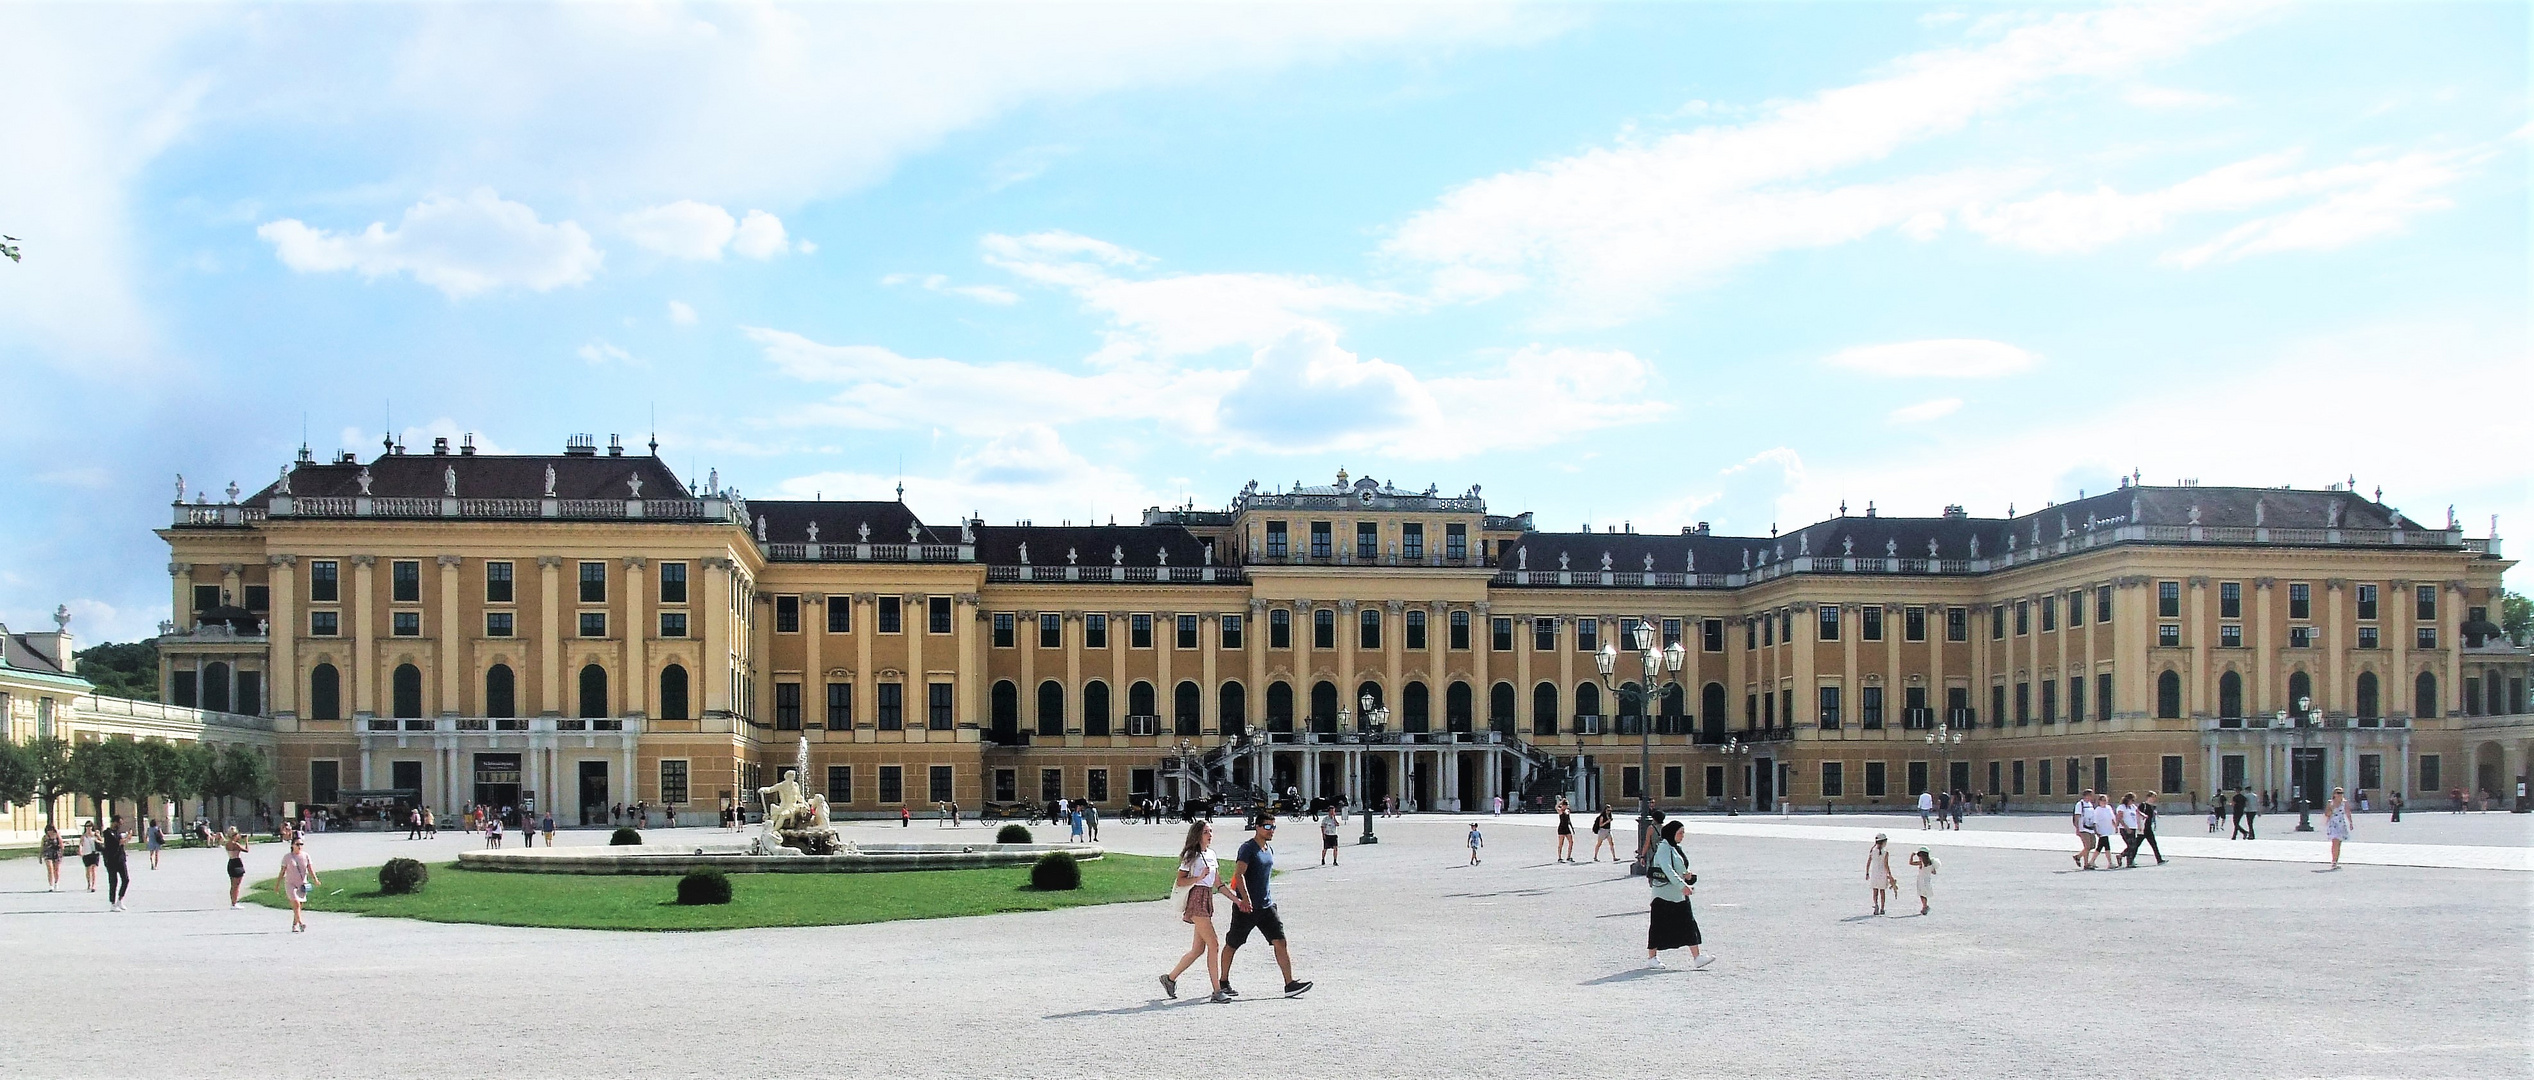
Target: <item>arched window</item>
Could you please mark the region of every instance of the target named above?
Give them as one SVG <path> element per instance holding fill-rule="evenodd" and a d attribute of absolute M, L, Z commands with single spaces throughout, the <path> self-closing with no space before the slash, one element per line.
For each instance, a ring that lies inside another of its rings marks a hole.
<path fill-rule="evenodd" d="M 1675 683 L 1664 692 L 1660 705 L 1660 725 L 1656 731 L 1661 734 L 1687 734 L 1686 689 Z"/>
<path fill-rule="evenodd" d="M 1199 685 L 1192 681 L 1181 681 L 1174 689 L 1173 732 L 1181 736 L 1193 736 L 1199 734 L 1202 694 Z"/>
<path fill-rule="evenodd" d="M 1092 680 L 1083 689 L 1083 721 L 1086 735 L 1103 736 L 1111 734 L 1111 698 L 1110 689 L 1104 681 Z"/>
<path fill-rule="evenodd" d="M 1457 733 L 1467 733 L 1473 730 L 1474 695 L 1469 683 L 1456 681 L 1447 688 L 1445 710 L 1447 731 Z"/>
<path fill-rule="evenodd" d="M 1368 680 L 1359 684 L 1355 694 L 1349 701 L 1342 703 L 1342 707 L 1361 709 L 1365 698 L 1370 696 L 1374 709 L 1388 704 L 1383 688 L 1379 683 Z"/>
<path fill-rule="evenodd" d="M 1587 682 L 1579 685 L 1575 692 L 1575 703 L 1574 712 L 1578 717 L 1589 716 L 1598 716 L 1602 714 L 1601 689 L 1597 683 Z"/>
<path fill-rule="evenodd" d="M 2371 672 L 2361 672 L 2356 680 L 2356 693 L 2357 717 L 2364 719 L 2376 719 L 2381 718 L 2379 684 L 2376 675 Z"/>
<path fill-rule="evenodd" d="M 689 674 L 682 665 L 671 663 L 663 668 L 659 676 L 658 713 L 661 719 L 676 720 L 693 719 L 689 695 Z"/>
<path fill-rule="evenodd" d="M 484 716 L 498 718 L 513 718 L 517 717 L 515 673 L 508 665 L 497 663 L 487 670 L 485 682 Z M 670 670 L 679 671 L 679 706 L 681 713 L 674 718 L 683 719 L 683 671 L 673 666 Z M 664 674 L 664 709 L 666 683 Z"/>
<path fill-rule="evenodd" d="M 996 741 L 1007 744 L 1017 742 L 1019 737 L 1019 719 L 1017 685 L 1008 680 L 999 680 L 993 684 L 990 690 L 990 724 Z"/>
<path fill-rule="evenodd" d="M 408 663 L 398 665 L 391 674 L 391 712 L 395 718 L 418 718 L 422 716 L 422 676 L 417 666 Z"/>
<path fill-rule="evenodd" d="M 2439 703 L 2435 674 L 2423 670 L 2417 677 L 2415 685 L 2414 711 L 2419 718 L 2435 718 L 2438 714 Z"/>
<path fill-rule="evenodd" d="M 1036 733 L 1042 737 L 1060 737 L 1064 735 L 1065 693 L 1060 681 L 1044 680 L 1037 690 Z"/>
<path fill-rule="evenodd" d="M 2177 719 L 2182 715 L 2182 690 L 2180 677 L 2176 671 L 2167 670 L 2158 676 L 2156 693 L 2158 718 Z"/>
<path fill-rule="evenodd" d="M 230 667 L 227 663 L 215 661 L 205 665 L 202 669 L 201 683 L 202 687 L 200 700 L 202 708 L 211 711 L 226 712 L 233 711 L 230 699 Z"/>
<path fill-rule="evenodd" d="M 1314 684 L 1311 690 L 1309 721 L 1312 731 L 1331 734 L 1337 730 L 1338 692 L 1333 683 L 1324 680 Z"/>
<path fill-rule="evenodd" d="M 1430 730 L 1430 695 L 1425 683 L 1418 681 L 1410 681 L 1403 686 L 1398 719 L 1398 729 L 1404 732 L 1424 733 Z"/>
<path fill-rule="evenodd" d="M 1711 682 L 1702 687 L 1699 720 L 1707 742 L 1721 742 L 1728 722 L 1728 695 L 1721 682 Z"/>
<path fill-rule="evenodd" d="M 2307 672 L 2299 670 L 2291 673 L 2288 682 L 2288 692 L 2282 707 L 2293 713 L 2300 709 L 2300 704 L 2312 698 L 2311 679 Z"/>
<path fill-rule="evenodd" d="M 1127 713 L 1132 716 L 1142 716 L 1159 717 L 1156 688 L 1149 682 L 1140 680 L 1130 685 Z"/>
<path fill-rule="evenodd" d="M 584 665 L 579 674 L 579 716 L 583 718 L 604 718 L 609 715 L 608 688 L 608 675 L 603 667 L 595 663 Z"/>
<path fill-rule="evenodd" d="M 342 720 L 340 672 L 332 663 L 319 663 L 312 669 L 310 677 L 309 718 L 317 720 Z"/>
<path fill-rule="evenodd" d="M 1559 693 L 1554 683 L 1542 682 L 1535 687 L 1532 711 L 1532 731 L 1534 735 L 1553 736 L 1558 732 L 1558 711 Z"/>
<path fill-rule="evenodd" d="M 1226 682 L 1218 688 L 1218 725 L 1221 732 L 1227 734 L 1244 730 L 1248 723 L 1245 686 L 1238 682 Z"/>
<path fill-rule="evenodd" d="M 2243 680 L 2239 673 L 2228 670 L 2220 676 L 2218 691 L 2218 716 L 2222 719 L 2240 719 L 2243 715 L 2242 688 Z"/>
<path fill-rule="evenodd" d="M 1270 684 L 1266 696 L 1266 726 L 1271 733 L 1290 733 L 1294 731 L 1294 694 L 1291 685 L 1282 680 Z"/>
<path fill-rule="evenodd" d="M 1496 682 L 1490 689 L 1489 726 L 1491 730 L 1510 734 L 1514 731 L 1517 709 L 1517 691 L 1511 682 Z"/>
<path fill-rule="evenodd" d="M 1619 733 L 1624 734 L 1637 734 L 1643 721 L 1642 704 L 1632 696 L 1639 691 L 1639 684 L 1633 681 L 1622 683 L 1623 692 L 1616 696 L 1614 706 L 1619 719 Z"/>

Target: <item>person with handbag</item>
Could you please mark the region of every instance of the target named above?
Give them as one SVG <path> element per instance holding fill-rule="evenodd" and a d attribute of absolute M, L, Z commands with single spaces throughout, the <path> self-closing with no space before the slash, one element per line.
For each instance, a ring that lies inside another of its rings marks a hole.
<path fill-rule="evenodd" d="M 304 841 L 296 837 L 291 840 L 289 850 L 282 859 L 280 871 L 280 883 L 291 907 L 292 917 L 292 932 L 304 932 L 303 907 L 313 887 L 322 884 L 304 850 Z"/>
<path fill-rule="evenodd" d="M 1647 968 L 1662 968 L 1661 951 L 1685 947 L 1690 951 L 1692 969 L 1705 967 L 1713 958 L 1701 954 L 1703 939 L 1689 900 L 1697 877 L 1686 867 L 1686 858 L 1678 842 L 1682 827 L 1676 820 L 1664 823 L 1648 860 L 1647 879 L 1652 890 L 1647 941 Z"/>
<path fill-rule="evenodd" d="M 1183 845 L 1174 886 L 1182 891 L 1177 907 L 1182 920 L 1194 928 L 1191 947 L 1168 973 L 1158 978 L 1168 998 L 1177 999 L 1177 979 L 1201 957 L 1207 967 L 1213 1003 L 1222 1003 L 1231 1000 L 1222 988 L 1219 941 L 1214 922 L 1214 898 L 1222 888 L 1217 860 L 1212 850 L 1213 831 L 1209 822 L 1192 822 Z"/>

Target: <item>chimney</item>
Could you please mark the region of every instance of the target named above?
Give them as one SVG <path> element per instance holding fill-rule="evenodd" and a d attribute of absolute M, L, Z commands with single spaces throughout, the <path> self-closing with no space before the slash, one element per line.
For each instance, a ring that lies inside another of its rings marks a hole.
<path fill-rule="evenodd" d="M 446 437 L 435 437 L 433 441 L 432 452 L 434 456 L 447 456 L 450 452 L 450 443 Z"/>
<path fill-rule="evenodd" d="M 621 457 L 624 452 L 620 436 L 611 433 L 608 451 L 608 457 Z"/>
<path fill-rule="evenodd" d="M 473 434 L 470 432 L 464 435 L 460 450 L 461 456 L 473 456 L 477 453 Z"/>
<path fill-rule="evenodd" d="M 1950 504 L 1943 509 L 1942 517 L 1946 519 L 1961 520 L 1967 519 L 1967 512 L 1964 507 L 1958 504 Z"/>
<path fill-rule="evenodd" d="M 590 434 L 575 434 L 568 437 L 564 452 L 566 456 L 596 457 L 595 437 Z"/>
<path fill-rule="evenodd" d="M 41 656 L 65 673 L 75 673 L 75 647 L 73 635 L 67 630 L 70 614 L 66 606 L 59 606 L 54 614 L 57 630 L 52 632 L 28 632 L 21 635 L 28 648 Z"/>

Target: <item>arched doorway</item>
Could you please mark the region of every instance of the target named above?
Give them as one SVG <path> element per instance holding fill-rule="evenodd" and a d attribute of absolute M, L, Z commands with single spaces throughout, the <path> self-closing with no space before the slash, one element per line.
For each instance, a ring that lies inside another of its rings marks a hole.
<path fill-rule="evenodd" d="M 1397 723 L 1401 732 L 1422 733 L 1430 731 L 1430 695 L 1424 682 L 1410 681 L 1403 686 Z"/>
<path fill-rule="evenodd" d="M 579 717 L 586 719 L 600 719 L 609 716 L 608 677 L 605 667 L 592 663 L 584 666 L 579 672 Z"/>
<path fill-rule="evenodd" d="M 1727 693 L 1721 683 L 1711 681 L 1702 687 L 1700 711 L 1698 721 L 1703 735 L 1702 742 L 1719 743 L 1724 739 L 1728 720 Z"/>
<path fill-rule="evenodd" d="M 1514 734 L 1517 695 L 1514 685 L 1508 682 L 1497 682 L 1490 689 L 1489 724 L 1490 730 L 1507 735 Z"/>
<path fill-rule="evenodd" d="M 410 664 L 400 664 L 393 672 L 391 678 L 391 701 L 392 715 L 399 718 L 418 718 L 422 716 L 422 677 L 417 666 Z"/>
<path fill-rule="evenodd" d="M 1338 695 L 1335 685 L 1327 681 L 1321 681 L 1314 684 L 1311 690 L 1308 722 L 1312 731 L 1325 734 L 1337 732 Z"/>
<path fill-rule="evenodd" d="M 1294 732 L 1294 697 L 1292 685 L 1280 680 L 1270 684 L 1267 691 L 1266 704 L 1266 725 L 1269 731 L 1275 733 L 1290 733 Z"/>
<path fill-rule="evenodd" d="M 1019 725 L 1017 686 L 1008 679 L 993 683 L 990 695 L 990 722 L 993 741 L 1008 745 L 1019 741 Z"/>
<path fill-rule="evenodd" d="M 1447 730 L 1454 733 L 1470 733 L 1473 728 L 1473 693 L 1469 683 L 1456 681 L 1447 688 L 1445 710 Z"/>
<path fill-rule="evenodd" d="M 1061 738 L 1065 733 L 1065 695 L 1063 685 L 1055 680 L 1044 680 L 1037 691 L 1036 735 L 1045 738 Z"/>

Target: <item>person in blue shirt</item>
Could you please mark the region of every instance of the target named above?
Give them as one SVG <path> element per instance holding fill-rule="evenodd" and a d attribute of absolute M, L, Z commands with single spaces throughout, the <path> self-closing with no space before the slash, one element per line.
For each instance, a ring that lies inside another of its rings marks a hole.
<path fill-rule="evenodd" d="M 1466 840 L 1470 855 L 1469 865 L 1476 865 L 1481 862 L 1480 851 L 1483 847 L 1483 837 L 1477 823 L 1473 822 L 1470 827 Z"/>
<path fill-rule="evenodd" d="M 1314 983 L 1295 979 L 1286 942 L 1286 936 L 1271 893 L 1274 858 L 1272 846 L 1276 825 L 1273 814 L 1261 813 L 1256 822 L 1253 837 L 1242 844 L 1236 854 L 1236 872 L 1232 884 L 1234 910 L 1222 954 L 1222 977 L 1218 990 L 1225 996 L 1237 996 L 1229 978 L 1236 950 L 1242 946 L 1253 931 L 1262 935 L 1271 945 L 1284 981 L 1284 995 L 1296 998 L 1311 989 Z"/>

